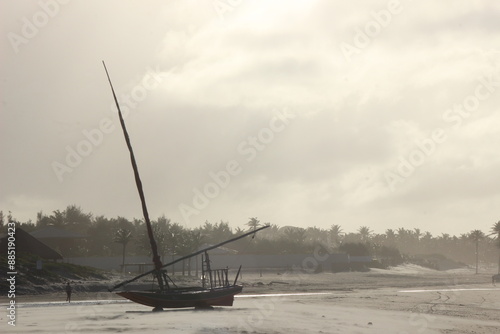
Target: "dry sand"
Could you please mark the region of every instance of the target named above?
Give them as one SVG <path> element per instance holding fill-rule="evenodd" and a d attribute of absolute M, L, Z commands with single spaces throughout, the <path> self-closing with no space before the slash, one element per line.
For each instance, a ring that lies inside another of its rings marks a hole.
<path fill-rule="evenodd" d="M 387 270 L 374 270 L 362 273 L 283 274 L 269 272 L 262 274 L 244 274 L 244 293 L 236 297 L 233 307 L 217 308 L 213 310 L 197 311 L 191 309 L 169 310 L 154 313 L 147 307 L 128 302 L 115 295 L 106 292 L 76 293 L 72 304 L 64 303 L 64 293 L 47 295 L 17 297 L 16 327 L 9 326 L 6 311 L 0 315 L 0 333 L 7 333 L 145 333 L 287 333 L 462 333 L 487 334 L 500 333 L 500 287 L 494 287 L 491 283 L 491 273 L 476 275 L 469 269 L 441 272 L 409 265 Z M 3 297 L 0 301 L 5 310 L 7 299 Z"/>

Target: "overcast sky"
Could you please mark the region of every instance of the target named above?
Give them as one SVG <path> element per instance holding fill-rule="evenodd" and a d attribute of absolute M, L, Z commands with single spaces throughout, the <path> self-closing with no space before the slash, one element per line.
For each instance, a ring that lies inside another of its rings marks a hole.
<path fill-rule="evenodd" d="M 378 233 L 401 227 L 456 235 L 478 229 L 487 232 L 500 216 L 500 4 L 495 1 L 314 1 L 310 0 L 262 1 L 200 0 L 196 1 L 54 0 L 28 1 L 0 1 L 2 43 L 0 68 L 1 124 L 0 158 L 1 162 L 0 209 L 23 221 L 35 220 L 38 211 L 48 214 L 74 204 L 97 216 L 137 218 L 143 217 L 129 159 L 110 90 L 101 61 L 105 60 L 123 110 L 137 159 L 151 216 L 155 218 L 163 214 L 189 228 L 222 220 L 241 227 L 252 217 L 281 226 L 322 227 L 338 224 L 348 233 L 366 225 Z"/>

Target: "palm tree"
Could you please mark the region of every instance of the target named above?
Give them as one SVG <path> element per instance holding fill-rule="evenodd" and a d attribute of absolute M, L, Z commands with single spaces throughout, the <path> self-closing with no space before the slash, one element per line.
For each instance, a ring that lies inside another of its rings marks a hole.
<path fill-rule="evenodd" d="M 498 247 L 500 252 L 500 220 L 493 225 L 491 230 L 492 234 L 489 235 L 496 234 L 497 244 Z M 498 270 L 498 274 L 500 274 L 500 255 L 499 253 Z"/>
<path fill-rule="evenodd" d="M 419 253 L 420 239 L 422 237 L 422 233 L 420 229 L 418 228 L 414 228 L 413 232 L 411 234 L 412 237 L 411 242 L 412 251 L 415 253 Z"/>
<path fill-rule="evenodd" d="M 256 218 L 258 217 L 251 217 L 253 218 L 248 218 L 250 219 L 248 223 L 245 224 L 250 227 L 250 228 L 254 230 L 260 225 L 260 221 Z"/>
<path fill-rule="evenodd" d="M 280 232 L 279 231 L 280 229 L 278 225 L 274 224 L 267 223 L 270 227 L 265 230 L 264 230 L 259 233 L 262 240 L 263 239 L 276 240 L 279 235 Z M 241 234 L 245 233 L 243 232 L 245 231 L 241 230 L 242 233 Z"/>
<path fill-rule="evenodd" d="M 361 226 L 358 230 L 359 235 L 360 233 L 361 240 L 362 242 L 366 242 L 369 241 L 370 237 L 373 232 L 369 227 L 365 226 Z"/>
<path fill-rule="evenodd" d="M 420 239 L 422 235 L 422 233 L 420 229 L 418 228 L 414 228 L 414 232 L 413 234 L 417 241 L 417 243 Z"/>
<path fill-rule="evenodd" d="M 57 210 L 52 212 L 54 214 L 49 217 L 50 221 L 50 225 L 51 224 L 54 226 L 61 227 L 65 224 L 65 220 L 64 213 L 59 210 Z"/>
<path fill-rule="evenodd" d="M 479 245 L 479 241 L 485 237 L 485 235 L 482 231 L 478 230 L 474 230 L 470 232 L 469 237 L 471 239 L 474 241 L 475 241 L 475 248 L 476 268 L 476 274 L 478 274 L 478 262 L 479 254 L 478 256 Z"/>
<path fill-rule="evenodd" d="M 330 239 L 331 237 L 332 245 L 333 247 L 337 247 L 340 243 L 340 241 L 343 231 L 340 225 L 334 224 L 330 227 L 329 233 Z"/>
<path fill-rule="evenodd" d="M 428 249 L 432 248 L 433 243 L 434 239 L 432 235 L 429 231 L 426 231 L 420 239 L 421 240 L 422 248 L 423 249 Z"/>
<path fill-rule="evenodd" d="M 409 232 L 409 230 L 407 230 L 401 227 L 402 228 L 398 228 L 396 232 L 398 245 L 399 246 L 404 249 L 408 248 L 407 247 L 407 244 Z"/>
<path fill-rule="evenodd" d="M 92 222 L 92 213 L 84 213 L 82 209 L 75 205 L 69 205 L 63 213 L 65 226 L 69 229 L 81 233 L 85 233 Z"/>
<path fill-rule="evenodd" d="M 392 229 L 387 229 L 385 232 L 386 239 L 389 246 L 393 247 L 395 246 L 396 234 L 394 230 Z"/>
<path fill-rule="evenodd" d="M 122 244 L 123 248 L 122 249 L 122 271 L 124 270 L 125 258 L 125 254 L 126 246 L 132 238 L 132 232 L 126 228 L 121 228 L 116 231 L 114 238 L 114 242 Z"/>
<path fill-rule="evenodd" d="M 186 230 L 184 233 L 183 242 L 179 250 L 179 254 L 186 255 L 198 251 L 202 244 L 203 238 L 199 230 Z M 191 276 L 191 257 L 186 260 L 188 260 L 188 266 L 187 264 L 188 272 L 188 276 Z M 196 257 L 196 276 L 198 276 L 198 257 Z M 183 277 L 185 273 L 185 268 L 183 260 Z"/>
<path fill-rule="evenodd" d="M 305 247 L 304 241 L 306 234 L 306 229 L 298 227 L 289 226 L 282 228 L 283 234 L 281 241 L 281 245 L 283 252 L 293 254 L 298 254 L 304 251 Z"/>
<path fill-rule="evenodd" d="M 171 223 L 173 224 L 168 224 L 160 234 L 163 236 L 163 241 L 158 243 L 163 246 L 157 248 L 164 250 L 163 253 L 171 252 L 172 260 L 174 260 L 176 255 L 182 255 L 183 250 L 182 248 L 184 243 L 185 237 L 185 229 L 180 224 L 176 223 Z M 171 273 L 175 275 L 175 265 L 172 265 Z"/>
<path fill-rule="evenodd" d="M 308 227 L 306 230 L 305 240 L 304 241 L 313 243 L 320 242 L 321 242 L 325 234 L 321 229 L 315 226 L 313 227 Z"/>

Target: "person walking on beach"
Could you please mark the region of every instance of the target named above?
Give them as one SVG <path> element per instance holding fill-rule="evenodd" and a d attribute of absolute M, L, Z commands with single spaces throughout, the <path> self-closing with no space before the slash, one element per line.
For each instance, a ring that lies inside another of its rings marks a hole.
<path fill-rule="evenodd" d="M 66 301 L 70 303 L 71 301 L 72 288 L 69 281 L 68 283 L 67 281 L 66 290 L 67 297 Z"/>

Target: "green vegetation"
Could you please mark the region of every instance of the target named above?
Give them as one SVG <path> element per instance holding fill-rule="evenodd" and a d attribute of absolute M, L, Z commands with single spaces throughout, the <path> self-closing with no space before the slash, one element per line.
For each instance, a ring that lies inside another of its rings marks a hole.
<path fill-rule="evenodd" d="M 428 257 L 434 254 L 445 257 L 457 263 L 475 265 L 480 262 L 492 263 L 499 261 L 500 239 L 500 222 L 494 224 L 489 235 L 477 230 L 458 236 L 446 234 L 434 236 L 429 232 L 424 232 L 417 228 L 412 229 L 398 228 L 397 230 L 389 229 L 380 234 L 375 233 L 367 226 L 360 226 L 355 233 L 345 233 L 340 225 L 334 223 L 328 230 L 315 227 L 302 228 L 290 226 L 282 227 L 274 225 L 260 232 L 253 238 L 245 238 L 231 244 L 231 248 L 246 254 L 283 254 L 314 253 L 319 244 L 334 252 L 345 252 L 351 255 L 374 256 L 381 265 L 395 265 L 407 261 L 414 261 L 431 267 L 440 261 Z M 39 212 L 35 223 L 27 222 L 17 225 L 29 232 L 39 228 L 51 226 L 82 234 L 86 237 L 67 244 L 50 245 L 66 257 L 77 256 L 122 256 L 124 262 L 126 256 L 139 255 L 149 255 L 150 251 L 149 241 L 143 221 L 137 219 L 129 220 L 123 217 L 108 218 L 83 212 L 78 206 L 70 205 L 64 211 L 56 210 L 50 216 Z M 228 222 L 206 222 L 200 227 L 189 229 L 162 216 L 152 221 L 153 228 L 160 256 L 186 255 L 198 249 L 204 244 L 215 244 L 244 233 L 242 228 L 232 229 Z M 256 217 L 250 217 L 247 224 L 249 231 L 263 224 Z M 0 232 L 5 232 L 4 215 L 0 211 Z M 15 221 L 9 213 L 8 219 Z"/>

